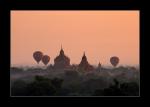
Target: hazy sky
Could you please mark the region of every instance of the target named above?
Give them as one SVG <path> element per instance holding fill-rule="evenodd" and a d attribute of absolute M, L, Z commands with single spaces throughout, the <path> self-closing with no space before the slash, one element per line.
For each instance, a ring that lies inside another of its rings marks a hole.
<path fill-rule="evenodd" d="M 120 65 L 135 65 L 139 64 L 139 11 L 11 11 L 11 65 L 37 65 L 33 57 L 33 52 L 39 50 L 46 54 L 50 56 L 50 63 L 52 64 L 54 63 L 54 59 L 59 53 L 62 44 L 64 50 L 66 55 L 70 57 L 71 63 L 78 64 L 80 61 L 84 51 L 85 51 L 87 57 L 90 64 L 97 65 L 99 61 L 104 65 L 111 65 L 109 61 L 111 56 L 118 56 L 120 59 Z"/>

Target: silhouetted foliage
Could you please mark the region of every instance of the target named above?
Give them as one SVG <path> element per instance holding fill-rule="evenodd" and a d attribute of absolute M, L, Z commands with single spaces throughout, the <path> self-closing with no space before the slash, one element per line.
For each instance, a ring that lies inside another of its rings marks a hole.
<path fill-rule="evenodd" d="M 49 68 L 44 69 L 38 68 L 29 68 L 25 70 L 20 68 L 11 68 L 11 95 L 14 96 L 139 96 L 139 74 L 140 74 L 138 70 L 132 67 L 133 68 L 127 67 L 129 68 L 121 67 L 110 69 L 106 68 L 102 68 L 100 73 L 96 68 L 96 70 L 91 72 L 80 72 L 76 69 L 72 69 L 62 70 L 60 69 L 53 72 L 53 68 Z"/>
<path fill-rule="evenodd" d="M 26 82 L 21 80 L 18 80 L 14 82 L 11 87 L 11 95 L 14 96 L 23 96 L 27 95 L 27 91 L 29 90 L 26 90 L 27 84 Z"/>
<path fill-rule="evenodd" d="M 35 96 L 39 96 L 54 95 L 56 92 L 56 90 L 54 86 L 52 85 L 50 80 L 48 79 L 47 79 L 40 77 L 35 77 L 35 81 L 27 85 L 28 95 Z"/>
<path fill-rule="evenodd" d="M 32 96 L 48 96 L 55 95 L 59 92 L 57 92 L 60 88 L 61 90 L 62 80 L 62 79 L 55 78 L 51 80 L 52 79 L 45 78 L 41 76 L 36 76 L 34 81 L 30 83 L 27 84 L 26 85 L 24 81 L 17 80 L 12 87 L 12 95 L 23 96 L 23 95 Z"/>
<path fill-rule="evenodd" d="M 124 83 L 120 85 L 120 89 L 123 91 L 124 95 L 133 96 L 138 96 L 139 94 L 139 85 L 138 84 L 134 82 L 129 82 L 131 83 Z"/>
<path fill-rule="evenodd" d="M 60 89 L 62 84 L 63 80 L 58 78 L 55 78 L 51 80 L 51 82 L 55 87 L 56 89 Z"/>
<path fill-rule="evenodd" d="M 105 90 L 98 89 L 97 91 L 96 89 L 93 95 L 98 96 L 138 96 L 139 94 L 139 87 L 137 83 L 132 82 L 128 83 L 124 83 L 120 84 L 115 78 L 114 80 L 115 84 L 111 86 L 108 88 L 103 89 Z"/>

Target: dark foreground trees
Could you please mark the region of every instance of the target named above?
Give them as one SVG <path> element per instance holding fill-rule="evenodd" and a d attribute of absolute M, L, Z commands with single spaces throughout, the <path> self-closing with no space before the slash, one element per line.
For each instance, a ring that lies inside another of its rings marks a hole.
<path fill-rule="evenodd" d="M 63 79 L 57 78 L 49 79 L 42 76 L 35 76 L 34 80 L 32 82 L 28 83 L 24 82 L 26 81 L 19 80 L 15 81 L 12 85 L 11 90 L 11 95 L 14 96 L 138 96 L 139 94 L 139 86 L 137 83 L 133 82 L 129 82 L 119 83 L 115 78 L 114 80 L 114 84 L 110 85 L 108 88 L 100 89 L 95 89 L 94 84 L 90 88 L 91 84 L 90 84 L 93 80 L 92 79 L 88 80 L 86 84 L 88 84 L 90 85 L 85 85 L 85 82 L 84 82 L 79 85 L 76 84 L 78 83 L 72 82 L 71 86 L 74 87 L 72 88 L 69 86 L 71 85 L 64 87 L 62 87 L 63 81 L 64 83 Z M 100 80 L 99 79 L 97 84 L 96 82 L 96 86 L 98 84 Z"/>
<path fill-rule="evenodd" d="M 11 88 L 11 92 L 12 96 L 51 96 L 59 94 L 59 92 L 61 88 L 62 83 L 62 79 L 55 78 L 51 80 L 52 79 L 45 78 L 41 76 L 35 76 L 35 78 L 33 82 L 29 83 L 28 84 L 23 81 L 18 80 L 15 82 L 13 84 Z"/>
<path fill-rule="evenodd" d="M 93 95 L 96 96 L 139 96 L 139 85 L 137 83 L 133 82 L 128 82 L 120 84 L 115 78 L 114 80 L 115 84 L 110 86 L 110 87 L 103 90 L 100 89 L 96 90 L 95 91 Z"/>

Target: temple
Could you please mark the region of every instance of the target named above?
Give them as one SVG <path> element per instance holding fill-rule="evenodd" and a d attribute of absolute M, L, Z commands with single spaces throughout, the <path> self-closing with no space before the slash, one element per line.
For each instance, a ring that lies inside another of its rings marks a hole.
<path fill-rule="evenodd" d="M 97 69 L 100 73 L 101 70 L 101 66 L 102 67 L 101 63 L 99 62 Z"/>
<path fill-rule="evenodd" d="M 63 67 L 63 69 L 71 67 L 70 66 L 70 61 L 69 57 L 66 56 L 62 47 L 61 45 L 61 48 L 60 53 L 54 60 L 54 68 L 57 69 L 62 69 Z"/>
<path fill-rule="evenodd" d="M 80 70 L 86 71 L 90 71 L 94 69 L 93 66 L 88 63 L 87 58 L 85 54 L 85 51 L 82 58 L 82 59 L 78 67 L 79 67 Z"/>
<path fill-rule="evenodd" d="M 101 68 L 101 63 L 99 61 L 98 68 Z"/>

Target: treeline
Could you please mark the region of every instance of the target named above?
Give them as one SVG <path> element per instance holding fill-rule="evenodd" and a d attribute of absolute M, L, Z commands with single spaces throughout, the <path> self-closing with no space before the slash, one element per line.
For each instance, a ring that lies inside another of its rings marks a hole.
<path fill-rule="evenodd" d="M 10 69 L 11 89 L 11 95 L 14 96 L 139 96 L 139 88 L 140 74 L 139 70 L 133 67 L 120 67 L 112 69 L 107 68 L 95 69 L 94 71 L 88 72 L 81 72 L 74 69 L 66 70 L 55 70 L 50 67 L 46 68 L 47 69 L 37 68 L 30 68 L 26 69 L 14 67 Z"/>
<path fill-rule="evenodd" d="M 16 80 L 11 86 L 11 95 L 14 96 L 138 96 L 139 94 L 139 84 L 135 82 L 128 82 L 120 83 L 117 79 L 113 79 L 113 80 L 112 84 L 107 87 L 103 88 L 104 89 L 100 88 L 100 86 L 105 84 L 105 81 L 102 82 L 100 79 L 90 79 L 87 81 L 75 82 L 75 81 L 70 84 L 65 84 L 64 86 L 64 80 L 60 78 L 54 78 L 52 79 L 46 78 L 42 76 L 35 76 L 33 81 L 29 83 L 26 82 L 22 80 Z"/>

